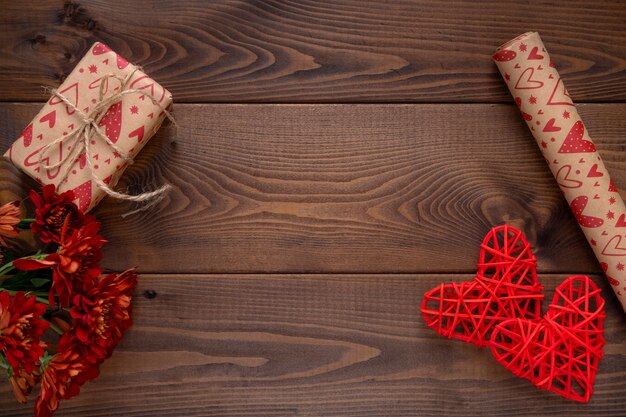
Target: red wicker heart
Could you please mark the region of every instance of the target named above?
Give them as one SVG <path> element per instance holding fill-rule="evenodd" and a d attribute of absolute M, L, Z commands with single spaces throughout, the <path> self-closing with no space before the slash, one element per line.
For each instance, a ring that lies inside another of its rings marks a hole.
<path fill-rule="evenodd" d="M 604 319 L 604 303 L 599 290 L 587 276 L 575 276 L 567 279 L 558 288 L 548 312 L 541 321 L 532 321 L 522 318 L 512 319 L 498 324 L 492 334 L 490 346 L 494 357 L 517 376 L 528 379 L 538 387 L 557 393 L 566 398 L 582 402 L 588 402 L 593 392 L 593 386 L 599 362 L 603 355 L 602 347 L 606 344 L 603 333 Z"/>
<path fill-rule="evenodd" d="M 421 311 L 427 325 L 435 330 L 442 336 L 459 339 L 480 346 L 488 345 L 492 331 L 496 324 L 515 317 L 534 319 L 540 318 L 543 287 L 538 282 L 536 274 L 536 260 L 531 251 L 530 245 L 520 231 L 510 226 L 505 225 L 493 228 L 486 236 L 481 246 L 477 275 L 473 281 L 460 283 L 442 284 L 425 293 Z"/>

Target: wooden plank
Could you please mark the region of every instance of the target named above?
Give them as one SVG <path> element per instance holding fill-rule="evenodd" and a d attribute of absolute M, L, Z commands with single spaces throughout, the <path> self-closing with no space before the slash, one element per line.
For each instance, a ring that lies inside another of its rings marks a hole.
<path fill-rule="evenodd" d="M 170 3 L 156 0 L 75 2 L 32 0 L 25 14 L 21 2 L 2 2 L 0 9 L 0 99 L 7 101 L 42 101 L 41 85 L 57 86 L 96 39 L 104 41 L 124 56 L 141 66 L 172 91 L 177 102 L 510 102 L 510 96 L 489 57 L 497 45 L 529 30 L 536 30 L 541 33 L 573 96 L 578 101 L 626 101 L 626 81 L 622 56 L 626 56 L 626 8 L 621 2 L 576 0 L 565 2 L 474 1 L 458 0 L 452 3 L 430 0 L 382 2 L 375 0 L 308 0 L 224 1 L 182 0 Z"/>
<path fill-rule="evenodd" d="M 542 272 L 601 272 L 530 133 L 512 105 L 177 105 L 176 112 L 180 128 L 174 141 L 174 129 L 164 127 L 125 175 L 126 186 L 134 193 L 167 181 L 172 183 L 175 191 L 157 208 L 123 219 L 119 216 L 133 207 L 107 200 L 94 211 L 105 225 L 104 232 L 109 241 L 105 266 L 119 270 L 130 264 L 140 265 L 143 272 L 175 273 L 192 272 L 473 272 L 481 240 L 490 227 L 507 222 L 524 230 L 535 249 Z M 626 188 L 626 151 L 624 141 L 626 105 L 581 105 L 582 114 L 619 188 Z M 39 104 L 1 104 L 0 109 L 1 153 L 37 112 Z M 4 160 L 0 164 L 0 188 L 4 202 L 23 196 L 35 183 Z"/>
<path fill-rule="evenodd" d="M 493 359 L 489 350 L 441 337 L 425 325 L 417 310 L 423 293 L 441 281 L 464 280 L 471 276 L 350 275 L 186 276 L 141 276 L 134 309 L 135 324 L 111 359 L 102 368 L 101 378 L 85 385 L 80 396 L 63 404 L 59 416 L 314 416 L 331 415 L 354 416 L 439 416 L 620 415 L 626 408 L 626 318 L 603 277 L 594 277 L 607 298 L 606 347 L 597 375 L 594 396 L 589 404 L 580 404 L 536 388 L 527 381 L 515 377 Z M 0 384 L 0 416 L 29 416 L 33 412 L 13 403 L 6 384 Z M 551 299 L 555 288 L 565 276 L 542 276 L 547 299 Z M 140 295 L 152 290 L 153 299 Z"/>

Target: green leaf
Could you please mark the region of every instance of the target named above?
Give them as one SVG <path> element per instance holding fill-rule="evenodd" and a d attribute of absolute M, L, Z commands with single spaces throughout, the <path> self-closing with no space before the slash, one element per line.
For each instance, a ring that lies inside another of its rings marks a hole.
<path fill-rule="evenodd" d="M 39 290 L 48 290 L 51 284 L 51 279 L 52 271 L 45 269 L 41 270 L 25 271 L 16 270 L 14 275 L 10 276 L 0 283 L 0 287 L 10 290 L 32 291 Z"/>
<path fill-rule="evenodd" d="M 43 278 L 32 278 L 30 281 L 35 288 L 40 288 L 49 283 L 50 282 L 49 279 Z"/>

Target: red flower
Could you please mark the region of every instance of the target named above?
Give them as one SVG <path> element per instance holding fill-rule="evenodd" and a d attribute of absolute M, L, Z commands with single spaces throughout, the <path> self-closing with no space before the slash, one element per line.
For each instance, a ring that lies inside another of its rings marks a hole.
<path fill-rule="evenodd" d="M 43 260 L 24 258 L 13 261 L 13 265 L 18 269 L 25 270 L 32 270 L 46 268 L 53 268 L 53 281 L 49 296 L 50 307 L 55 307 L 54 293 L 58 294 L 60 306 L 69 306 L 73 290 L 86 282 L 92 282 L 103 271 L 97 264 L 103 258 L 100 249 L 107 242 L 98 234 L 100 223 L 96 222 L 90 222 L 78 229 L 68 238 L 64 230 L 61 234 L 61 246 L 57 253 L 47 255 Z M 66 226 L 68 221 L 66 218 Z"/>
<path fill-rule="evenodd" d="M 96 378 L 99 373 L 98 367 L 85 361 L 82 357 L 80 353 L 76 348 L 77 342 L 75 338 L 64 335 L 59 343 L 57 354 L 49 359 L 44 359 L 40 392 L 35 405 L 35 415 L 38 417 L 50 417 L 58 409 L 60 400 L 69 399 L 79 394 L 81 385 L 87 381 Z"/>
<path fill-rule="evenodd" d="M 52 242 L 57 243 L 61 243 L 63 229 L 67 220 L 65 233 L 70 236 L 74 231 L 87 223 L 95 220 L 95 216 L 84 215 L 73 201 L 75 198 L 74 192 L 70 190 L 59 195 L 55 194 L 55 185 L 47 185 L 41 188 L 41 194 L 34 191 L 30 191 L 30 197 L 35 206 L 35 222 L 31 224 L 31 229 L 34 233 L 39 235 L 39 239 L 45 243 Z"/>
<path fill-rule="evenodd" d="M 36 303 L 36 296 L 27 296 L 22 292 L 17 292 L 13 297 L 6 291 L 1 291 L 0 296 L 0 349 L 13 369 L 14 373 L 19 374 L 20 369 L 24 369 L 28 373 L 32 373 L 44 351 L 45 343 L 39 339 L 49 327 L 49 323 L 41 319 L 41 315 L 46 311 L 46 304 Z"/>
<path fill-rule="evenodd" d="M 132 323 L 130 315 L 132 294 L 137 284 L 137 274 L 131 269 L 118 274 L 114 273 L 101 278 L 94 286 L 73 297 L 72 302 L 71 315 L 74 320 L 74 327 L 69 331 L 74 333 L 81 343 L 80 350 L 84 357 L 92 363 L 98 363 L 109 357 L 121 339 L 125 330 L 129 328 Z"/>
<path fill-rule="evenodd" d="M 33 373 L 28 373 L 22 369 L 16 374 L 13 370 L 9 370 L 10 377 L 9 378 L 14 395 L 17 401 L 26 405 L 28 396 L 32 391 L 35 385 L 39 382 L 40 378 L 39 369 L 36 367 Z"/>
<path fill-rule="evenodd" d="M 18 236 L 19 232 L 16 226 L 20 221 L 20 208 L 19 210 L 20 203 L 19 201 L 15 201 L 6 204 L 0 207 L 0 245 L 3 246 L 8 247 L 8 243 L 3 238 L 14 238 Z"/>

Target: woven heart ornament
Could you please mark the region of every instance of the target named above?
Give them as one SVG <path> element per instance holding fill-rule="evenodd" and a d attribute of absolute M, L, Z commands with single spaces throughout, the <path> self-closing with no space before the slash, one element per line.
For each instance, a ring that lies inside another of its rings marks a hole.
<path fill-rule="evenodd" d="M 529 380 L 538 387 L 557 393 L 566 398 L 582 402 L 588 402 L 593 392 L 593 386 L 599 362 L 603 355 L 604 338 L 603 331 L 605 315 L 604 310 L 604 302 L 596 285 L 587 276 L 575 276 L 567 279 L 558 287 L 548 312 L 542 320 L 536 321 L 520 318 L 512 319 L 498 324 L 492 334 L 490 346 L 495 359 L 516 375 Z"/>
<path fill-rule="evenodd" d="M 482 347 L 489 344 L 491 333 L 497 324 L 515 317 L 531 319 L 539 319 L 541 315 L 541 303 L 543 299 L 542 287 L 537 280 L 536 271 L 536 259 L 531 251 L 530 245 L 520 231 L 510 226 L 504 225 L 491 229 L 482 242 L 479 258 L 477 274 L 473 281 L 458 283 L 442 284 L 425 293 L 421 311 L 427 325 L 435 330 L 442 336 L 459 339 Z"/>

